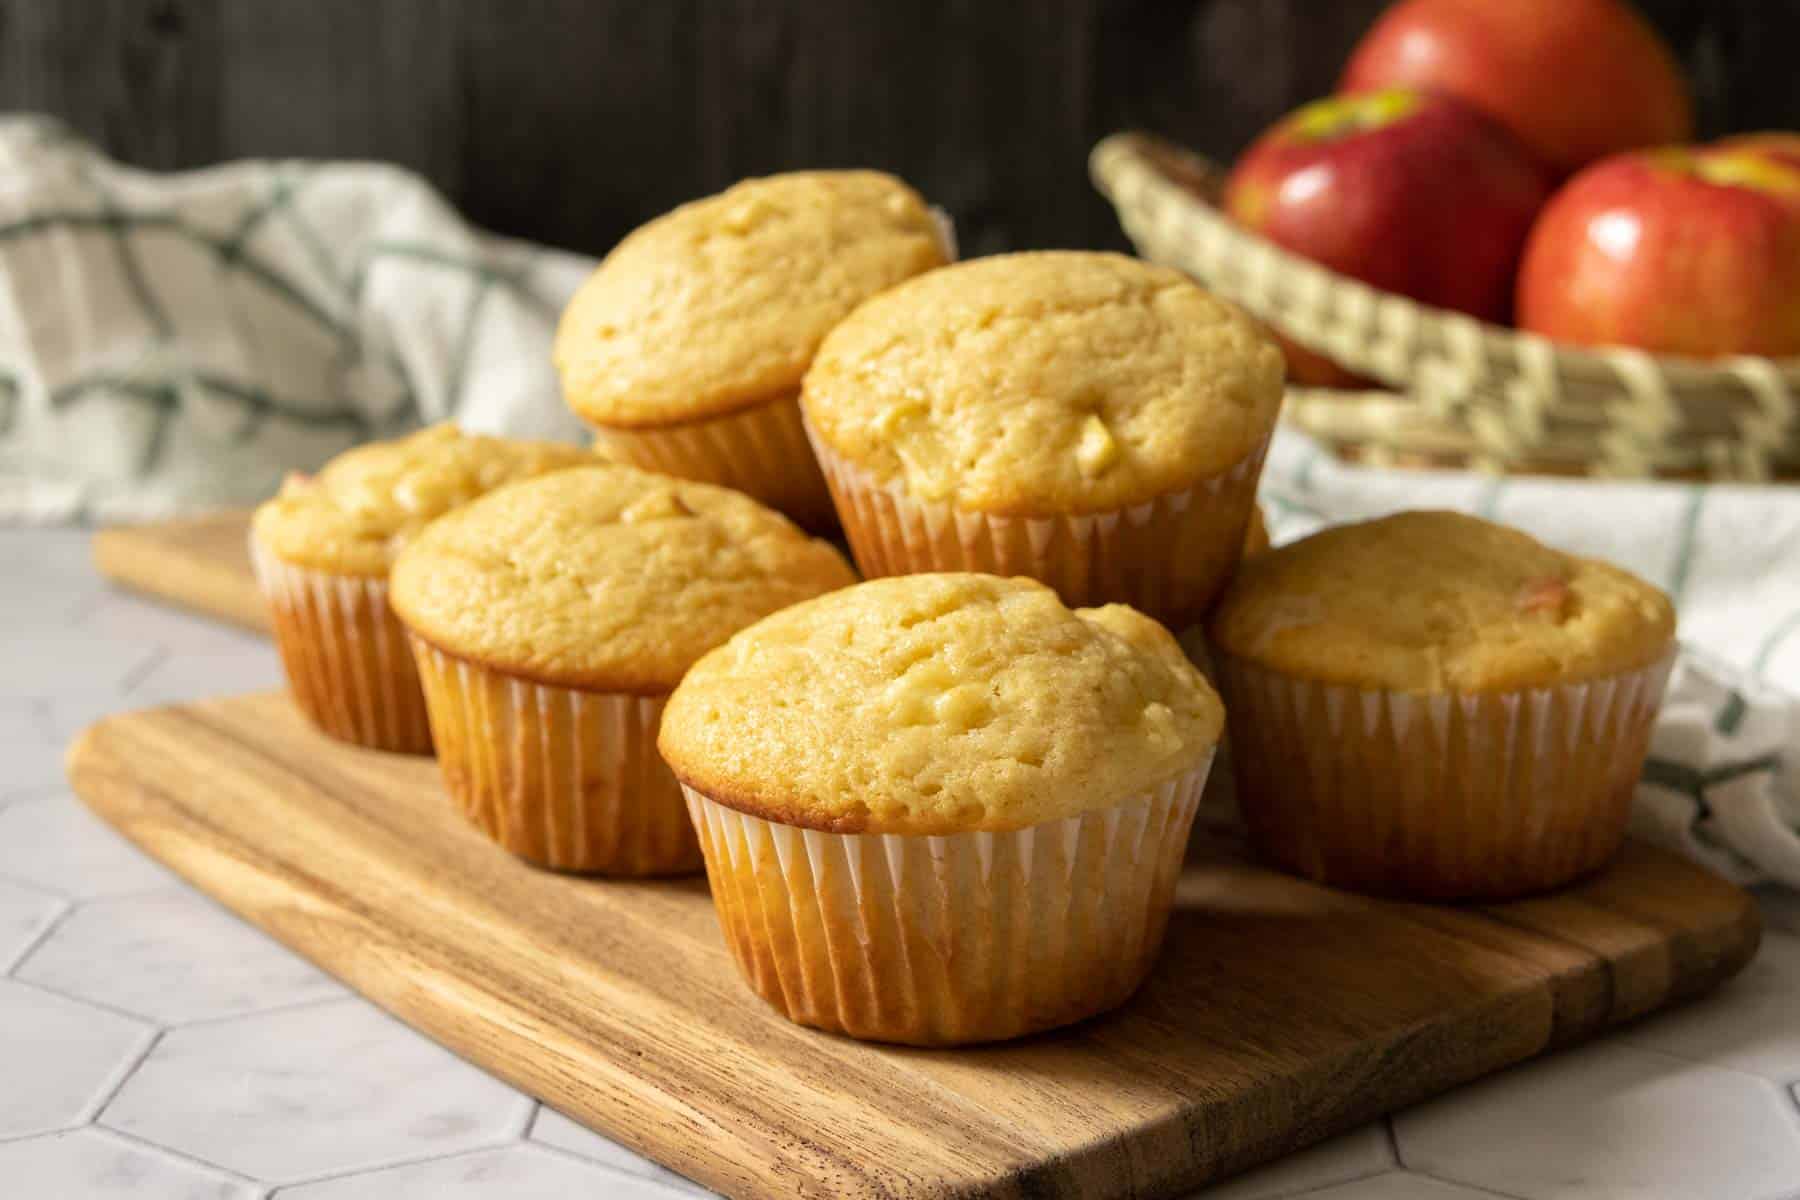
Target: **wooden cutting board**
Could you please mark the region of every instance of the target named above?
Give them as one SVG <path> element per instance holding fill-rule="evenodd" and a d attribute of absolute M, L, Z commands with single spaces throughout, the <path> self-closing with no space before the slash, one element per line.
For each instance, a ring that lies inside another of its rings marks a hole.
<path fill-rule="evenodd" d="M 256 630 L 268 631 L 268 618 L 252 573 L 248 549 L 249 511 L 227 511 L 205 516 L 136 525 L 115 526 L 97 531 L 92 542 L 95 565 L 103 575 L 122 586 Z"/>
<path fill-rule="evenodd" d="M 466 828 L 450 809 L 431 761 L 346 748 L 311 731 L 282 696 L 251 696 L 113 717 L 88 730 L 70 752 L 70 777 L 88 804 L 157 858 L 427 1035 L 579 1120 L 703 1183 L 735 1196 L 888 1197 L 1155 1197 L 1187 1190 L 1715 985 L 1748 961 L 1759 939 L 1758 913 L 1746 894 L 1676 857 L 1635 844 L 1605 873 L 1558 896 L 1481 909 L 1374 902 L 1290 879 L 1205 846 L 1190 854 L 1163 958 L 1140 994 L 1121 1012 L 1009 1046 L 934 1052 L 866 1045 L 798 1028 L 774 1015 L 740 983 L 717 929 L 704 881 L 610 882 L 557 876 L 525 867 Z"/>

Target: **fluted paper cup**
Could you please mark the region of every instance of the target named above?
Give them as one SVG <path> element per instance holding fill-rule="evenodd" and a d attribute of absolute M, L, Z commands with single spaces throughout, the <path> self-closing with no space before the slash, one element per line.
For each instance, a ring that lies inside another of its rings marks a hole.
<path fill-rule="evenodd" d="M 424 699 L 404 630 L 389 606 L 387 579 L 345 576 L 289 564 L 251 538 L 251 556 L 255 574 L 270 611 L 275 639 L 295 703 L 316 726 L 335 738 L 369 748 L 412 754 L 430 754 L 432 743 Z"/>
<path fill-rule="evenodd" d="M 960 510 L 949 503 L 916 498 L 901 481 L 884 482 L 836 452 L 807 425 L 807 430 L 859 570 L 867 577 L 943 571 L 969 571 L 1034 578 L 1052 586 L 1071 607 L 1124 602 L 1178 630 L 1198 622 L 1241 558 L 1267 441 L 1226 471 L 1141 504 L 1107 511 L 1046 516 L 1015 516 Z"/>
<path fill-rule="evenodd" d="M 701 857 L 677 783 L 654 749 L 665 697 L 588 691 L 532 682 L 450 654 L 416 637 L 412 638 L 447 791 L 467 819 L 497 844 L 521 858 L 555 870 L 632 876 L 665 875 L 699 870 Z"/>
<path fill-rule="evenodd" d="M 1574 683 L 1485 694 L 1420 694 L 1326 684 L 1293 678 L 1214 649 L 1217 677 L 1226 703 L 1236 785 L 1243 817 L 1260 852 L 1286 870 L 1324 883 L 1363 892 L 1419 899 L 1498 899 L 1551 889 L 1601 867 L 1619 847 L 1673 654 L 1648 667 Z"/>
<path fill-rule="evenodd" d="M 595 447 L 617 461 L 676 477 L 717 484 L 738 490 L 781 512 L 810 531 L 829 530 L 836 524 L 831 499 L 802 426 L 797 396 L 789 395 L 720 416 L 655 427 L 631 428 L 596 426 Z"/>
<path fill-rule="evenodd" d="M 778 823 L 738 811 L 684 785 L 724 935 L 749 986 L 796 1023 L 870 1040 L 926 1045 L 945 1045 L 1009 1039 L 1080 1020 L 1121 1005 L 1139 986 L 1159 951 L 1207 768 L 1204 764 L 1156 789 L 1110 808 L 1013 831 L 942 835 L 840 834 Z"/>

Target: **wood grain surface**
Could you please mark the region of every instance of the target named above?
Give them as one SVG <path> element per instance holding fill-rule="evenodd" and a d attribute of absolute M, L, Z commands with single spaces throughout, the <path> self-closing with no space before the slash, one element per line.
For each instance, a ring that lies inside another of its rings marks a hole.
<path fill-rule="evenodd" d="M 665 883 L 591 881 L 534 871 L 488 844 L 453 815 L 431 761 L 345 748 L 311 731 L 282 696 L 252 696 L 107 718 L 71 749 L 70 776 L 81 797 L 131 839 L 218 899 L 428 1035 L 573 1117 L 703 1183 L 735 1196 L 884 1197 L 1155 1197 L 1194 1187 L 1715 985 L 1749 959 L 1760 935 L 1756 909 L 1746 894 L 1680 859 L 1634 843 L 1611 869 L 1562 895 L 1486 908 L 1424 907 L 1371 901 L 1290 879 L 1237 859 L 1227 847 L 1195 846 L 1184 874 L 1163 960 L 1125 1010 L 1058 1033 L 993 1048 L 932 1052 L 865 1045 L 794 1027 L 773 1014 L 742 985 L 721 941 L 702 877 Z"/>
<path fill-rule="evenodd" d="M 248 155 L 382 159 L 422 172 L 475 220 L 498 231 L 598 253 L 646 218 L 747 175 L 811 166 L 875 165 L 902 173 L 955 215 L 968 253 L 1047 246 L 1125 246 L 1112 213 L 1085 181 L 1086 153 L 1102 136 L 1126 128 L 1150 129 L 1224 161 L 1288 109 L 1331 91 L 1348 51 L 1389 0 L 1033 0 L 1028 5 L 946 0 L 408 0 L 251 3 L 217 0 L 0 0 L 0 106 L 55 114 L 130 163 L 168 170 Z M 1792 69 L 1800 9 L 1792 0 L 1634 0 L 1670 40 L 1695 82 L 1705 132 L 1800 125 L 1800 73 Z"/>
<path fill-rule="evenodd" d="M 99 530 L 93 538 L 93 558 L 100 573 L 117 584 L 165 601 L 259 631 L 269 631 L 269 618 L 252 573 L 248 549 L 249 512 L 229 511 L 211 515 L 137 525 L 122 525 Z"/>

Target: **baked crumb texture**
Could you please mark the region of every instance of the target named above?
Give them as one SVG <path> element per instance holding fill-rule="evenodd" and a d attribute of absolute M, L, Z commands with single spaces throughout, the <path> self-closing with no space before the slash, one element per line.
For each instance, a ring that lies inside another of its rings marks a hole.
<path fill-rule="evenodd" d="M 855 581 L 851 570 L 834 548 L 803 533 L 786 518 L 735 492 L 612 464 L 567 471 L 503 489 L 440 520 L 417 539 L 394 567 L 391 602 L 411 633 L 453 655 L 541 683 L 603 691 L 653 694 L 669 691 L 695 660 L 745 626 L 783 607 Z"/>
<path fill-rule="evenodd" d="M 446 422 L 395 440 L 366 444 L 336 457 L 315 475 L 290 474 L 277 496 L 257 508 L 252 533 L 262 548 L 287 564 L 351 576 L 384 577 L 402 548 L 431 520 L 508 482 L 596 460 L 591 452 L 569 445 L 467 434 Z"/>
<path fill-rule="evenodd" d="M 637 229 L 610 252 L 565 309 L 552 351 L 569 406 L 594 425 L 621 428 L 655 427 L 714 417 L 793 392 L 827 332 L 868 296 L 947 261 L 935 217 L 917 192 L 893 176 L 871 171 L 815 171 L 747 180 L 720 194 L 691 202 Z"/>
<path fill-rule="evenodd" d="M 1456 513 L 1424 511 L 1337 527 L 1246 561 L 1219 602 L 1209 625 L 1213 641 L 1225 653 L 1303 680 L 1414 692 L 1487 693 L 1571 682 L 1644 667 L 1666 656 L 1675 633 L 1674 607 L 1662 591 L 1611 565 L 1558 552 L 1515 530 Z"/>
<path fill-rule="evenodd" d="M 920 276 L 871 299 L 829 334 L 803 384 L 802 406 L 821 445 L 880 480 L 901 482 L 919 500 L 948 502 L 965 511 L 1024 516 L 1108 511 L 1140 504 L 1221 474 L 1249 457 L 1266 440 L 1281 401 L 1283 364 L 1277 347 L 1242 314 L 1173 271 L 1114 253 L 1034 252 L 971 260 Z"/>
<path fill-rule="evenodd" d="M 660 733 L 660 750 L 683 782 L 727 806 L 788 824 L 844 832 L 923 833 L 1015 829 L 1108 807 L 1144 793 L 1205 762 L 1218 740 L 1223 713 L 1216 695 L 1162 626 L 1124 605 L 1072 610 L 1036 581 L 969 574 L 907 575 L 864 583 L 790 608 L 751 626 L 695 665 L 671 698 Z"/>

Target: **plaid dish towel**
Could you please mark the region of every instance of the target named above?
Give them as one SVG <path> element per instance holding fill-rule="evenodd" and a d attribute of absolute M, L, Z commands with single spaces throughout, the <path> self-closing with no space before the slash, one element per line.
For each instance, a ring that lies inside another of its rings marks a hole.
<path fill-rule="evenodd" d="M 496 239 L 470 228 L 423 180 L 393 167 L 362 163 L 248 162 L 177 175 L 150 174 L 113 163 L 52 120 L 15 116 L 0 123 L 0 520 L 137 519 L 260 500 L 289 469 L 310 469 L 355 443 L 449 417 L 482 431 L 574 440 L 581 427 L 561 404 L 549 356 L 550 336 L 563 303 L 592 267 L 590 260 Z"/>
<path fill-rule="evenodd" d="M 470 227 L 418 177 L 384 165 L 248 162 L 175 176 L 120 167 L 49 120 L 0 118 L 0 521 L 130 519 L 261 500 L 289 469 L 309 470 L 354 443 L 449 417 L 483 431 L 575 440 L 581 429 L 561 404 L 548 353 L 557 314 L 593 262 L 488 236 Z M 1800 888 L 1800 620 L 1800 488 L 1490 479 L 1466 473 L 1384 472 L 1341 466 L 1299 435 L 1278 435 L 1262 490 L 1277 542 L 1324 525 L 1414 507 L 1458 508 L 1516 525 L 1556 546 L 1614 560 L 1670 590 L 1680 606 L 1684 647 L 1637 799 L 1636 830 L 1742 881 L 1771 877 Z"/>

